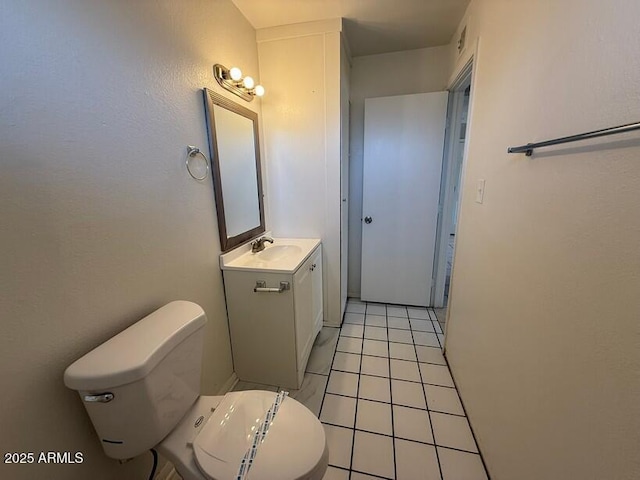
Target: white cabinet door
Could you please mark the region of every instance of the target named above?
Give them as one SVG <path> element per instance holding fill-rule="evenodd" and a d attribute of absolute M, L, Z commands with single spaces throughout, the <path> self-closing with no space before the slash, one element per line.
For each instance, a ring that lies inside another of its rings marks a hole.
<path fill-rule="evenodd" d="M 311 257 L 297 270 L 294 276 L 295 331 L 297 361 L 298 369 L 304 369 L 306 365 L 305 359 L 310 352 L 313 340 L 314 319 L 312 314 L 313 296 L 313 272 L 311 266 Z"/>
<path fill-rule="evenodd" d="M 297 362 L 299 373 L 304 372 L 309 355 L 315 339 L 322 326 L 323 316 L 322 271 L 322 253 L 320 245 L 296 272 L 294 276 L 294 295 Z"/>
<path fill-rule="evenodd" d="M 281 293 L 257 293 L 253 291 L 258 281 L 265 282 L 267 287 L 277 288 L 281 282 L 292 282 L 293 276 L 288 274 L 225 270 L 224 277 L 234 368 L 238 378 L 244 381 L 275 385 L 293 389 L 301 387 L 297 377 L 296 342 L 294 319 L 295 292 L 287 290 Z"/>

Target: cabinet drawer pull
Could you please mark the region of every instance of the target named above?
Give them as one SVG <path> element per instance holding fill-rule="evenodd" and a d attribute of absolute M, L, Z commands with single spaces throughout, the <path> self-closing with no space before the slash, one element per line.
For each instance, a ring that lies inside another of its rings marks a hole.
<path fill-rule="evenodd" d="M 290 285 L 289 282 L 280 282 L 279 288 L 270 287 L 266 287 L 266 281 L 256 281 L 256 285 L 253 291 L 257 293 L 281 293 L 285 291 L 290 289 Z"/>

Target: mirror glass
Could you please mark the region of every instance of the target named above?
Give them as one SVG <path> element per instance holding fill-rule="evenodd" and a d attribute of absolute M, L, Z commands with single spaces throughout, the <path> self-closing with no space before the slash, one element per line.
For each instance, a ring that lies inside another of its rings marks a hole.
<path fill-rule="evenodd" d="M 263 207 L 257 114 L 205 88 L 205 99 L 211 158 L 212 162 L 213 180 L 222 251 L 227 251 L 265 231 Z"/>

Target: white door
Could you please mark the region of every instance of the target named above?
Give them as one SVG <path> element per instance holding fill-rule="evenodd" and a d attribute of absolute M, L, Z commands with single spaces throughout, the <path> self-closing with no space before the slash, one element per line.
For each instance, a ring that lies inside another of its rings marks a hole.
<path fill-rule="evenodd" d="M 362 248 L 361 297 L 367 301 L 424 306 L 429 305 L 432 280 L 439 196 L 448 92 L 429 93 L 365 99 Z"/>

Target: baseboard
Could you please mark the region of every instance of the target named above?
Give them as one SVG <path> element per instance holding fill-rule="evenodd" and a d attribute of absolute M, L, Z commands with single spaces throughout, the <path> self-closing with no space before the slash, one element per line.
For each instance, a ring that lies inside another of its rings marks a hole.
<path fill-rule="evenodd" d="M 217 395 L 224 395 L 232 390 L 238 382 L 239 380 L 235 372 L 233 372 L 231 376 L 229 378 L 223 385 L 218 392 Z"/>

